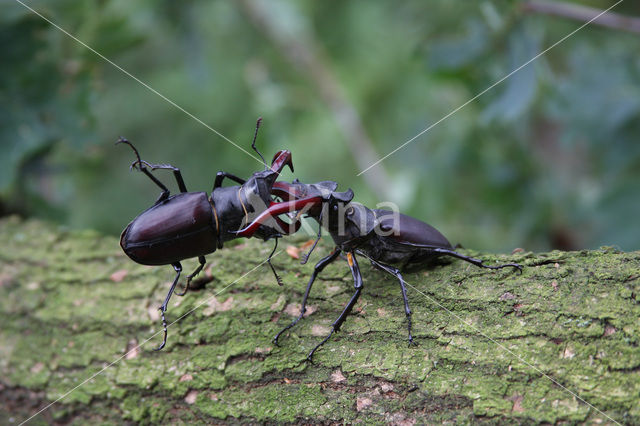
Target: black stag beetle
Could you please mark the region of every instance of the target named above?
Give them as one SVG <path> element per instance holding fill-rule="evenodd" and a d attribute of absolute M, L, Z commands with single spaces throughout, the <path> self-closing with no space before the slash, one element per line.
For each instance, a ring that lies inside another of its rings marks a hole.
<path fill-rule="evenodd" d="M 254 173 L 247 181 L 227 172 L 218 172 L 210 195 L 204 192 L 188 192 L 179 169 L 169 164 L 151 164 L 142 160 L 136 148 L 127 140 L 121 137 L 116 143 L 128 144 L 137 156 L 130 168 L 137 168 L 151 179 L 162 191 L 155 203 L 129 223 L 121 235 L 120 244 L 123 250 L 133 261 L 145 265 L 173 265 L 176 275 L 163 303 L 160 308 L 164 333 L 163 342 L 154 350 L 160 350 L 165 346 L 167 338 L 167 324 L 165 318 L 168 303 L 175 289 L 182 271 L 181 260 L 197 257 L 200 265 L 187 277 L 183 292 L 176 292 L 180 297 L 187 293 L 192 279 L 202 270 L 206 262 L 205 255 L 223 247 L 223 243 L 239 237 L 235 231 L 273 204 L 271 193 L 273 185 L 284 166 L 288 165 L 293 172 L 291 151 L 283 150 L 275 154 L 270 169 L 255 144 L 260 122 L 259 118 L 256 127 L 252 147 L 260 156 L 265 166 L 265 170 Z M 267 260 L 280 286 L 281 280 L 270 261 L 277 247 L 278 237 L 296 232 L 300 222 L 287 223 L 276 217 L 267 225 L 260 225 L 254 236 L 267 240 L 275 237 L 275 246 Z M 150 172 L 157 169 L 165 169 L 173 171 L 180 193 L 170 196 L 169 189 Z M 240 185 L 225 187 L 221 186 L 226 177 Z"/>
<path fill-rule="evenodd" d="M 406 284 L 400 270 L 410 266 L 429 266 L 443 256 L 458 258 L 483 268 L 496 269 L 512 267 L 522 272 L 522 267 L 515 263 L 488 265 L 481 260 L 458 253 L 446 238 L 435 228 L 412 217 L 388 210 L 370 209 L 359 203 L 352 202 L 354 194 L 351 189 L 344 192 L 335 192 L 338 184 L 332 181 L 326 181 L 314 184 L 305 184 L 295 180 L 291 183 L 275 182 L 272 193 L 285 201 L 266 209 L 250 224 L 238 232 L 238 236 L 249 237 L 271 216 L 293 211 L 298 211 L 297 218 L 304 214 L 317 220 L 320 225 L 317 239 L 307 255 L 303 257 L 302 263 L 306 262 L 321 236 L 322 227 L 326 228 L 336 244 L 335 249 L 316 264 L 305 291 L 299 316 L 274 337 L 276 345 L 281 334 L 295 325 L 304 315 L 309 294 L 316 277 L 328 265 L 344 253 L 353 277 L 355 292 L 337 319 L 333 322 L 331 331 L 307 356 L 310 361 L 314 352 L 328 340 L 334 332 L 338 331 L 360 296 L 363 285 L 356 254 L 365 257 L 375 266 L 396 277 L 400 284 L 407 321 L 409 343 L 413 344 L 411 314 L 406 293 Z M 391 264 L 400 265 L 397 269 Z"/>

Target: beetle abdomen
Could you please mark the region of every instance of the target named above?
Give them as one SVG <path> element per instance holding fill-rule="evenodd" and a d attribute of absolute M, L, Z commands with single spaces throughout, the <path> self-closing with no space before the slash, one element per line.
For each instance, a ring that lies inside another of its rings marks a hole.
<path fill-rule="evenodd" d="M 133 260 L 138 263 L 148 265 L 164 265 L 210 253 L 216 250 L 216 226 L 212 211 L 206 192 L 183 193 L 172 196 L 146 210 L 133 220 L 122 233 L 120 244 L 125 253 Z"/>
<path fill-rule="evenodd" d="M 396 212 L 381 210 L 373 210 L 379 222 L 383 232 L 395 241 L 418 245 L 431 246 L 443 248 L 452 248 L 450 242 L 436 229 L 432 226 L 413 217 Z"/>

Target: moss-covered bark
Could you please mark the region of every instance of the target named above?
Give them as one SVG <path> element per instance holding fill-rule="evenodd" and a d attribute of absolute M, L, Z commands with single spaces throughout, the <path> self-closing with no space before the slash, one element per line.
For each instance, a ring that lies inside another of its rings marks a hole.
<path fill-rule="evenodd" d="M 640 423 L 640 306 L 637 299 L 640 288 L 640 252 L 624 253 L 609 248 L 593 251 L 481 256 L 490 261 L 516 261 L 526 265 L 522 276 L 509 270 L 486 271 L 460 261 L 407 276 L 417 346 L 408 347 L 402 301 L 397 281 L 361 262 L 365 283 L 363 295 L 340 332 L 316 353 L 314 365 L 304 361 L 309 350 L 318 343 L 353 291 L 349 269 L 340 261 L 328 267 L 312 289 L 311 314 L 282 338 L 281 346 L 274 348 L 270 338 L 293 318 L 312 268 L 282 253 L 273 259 L 286 284 L 279 288 L 265 264 L 227 287 L 265 259 L 272 246 L 256 240 L 210 254 L 206 288 L 172 299 L 167 316 L 170 322 L 195 308 L 193 312 L 169 328 L 168 348 L 158 353 L 151 350 L 161 340 L 159 335 L 85 384 L 81 383 L 161 329 L 157 309 L 174 274 L 171 267 L 145 267 L 133 263 L 121 253 L 117 239 L 92 232 L 68 232 L 37 221 L 0 220 L 0 315 L 0 423 L 20 422 L 75 387 L 81 385 L 31 421 L 36 422 L 97 420 L 119 422 L 122 418 L 140 422 L 171 421 L 349 421 L 422 423 L 448 421 L 591 421 Z M 317 259 L 328 248 L 324 245 L 313 256 Z M 186 272 L 195 267 L 194 262 L 184 262 Z"/>

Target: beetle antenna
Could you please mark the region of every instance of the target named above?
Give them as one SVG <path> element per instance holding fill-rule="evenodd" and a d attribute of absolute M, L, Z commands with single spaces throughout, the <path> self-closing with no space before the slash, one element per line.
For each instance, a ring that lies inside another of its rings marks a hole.
<path fill-rule="evenodd" d="M 258 131 L 259 130 L 262 119 L 262 117 L 259 117 L 256 124 L 256 127 L 252 144 L 252 148 L 261 158 L 265 167 L 265 171 L 268 167 L 264 157 L 263 156 L 257 148 L 255 144 L 256 142 Z"/>

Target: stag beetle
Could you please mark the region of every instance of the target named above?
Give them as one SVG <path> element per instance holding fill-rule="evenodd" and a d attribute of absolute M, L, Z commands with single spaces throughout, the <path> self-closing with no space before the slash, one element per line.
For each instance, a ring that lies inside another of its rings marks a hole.
<path fill-rule="evenodd" d="M 184 291 L 175 293 L 181 297 L 188 291 L 191 280 L 202 270 L 206 262 L 205 255 L 223 247 L 223 243 L 239 237 L 235 232 L 254 216 L 274 203 L 271 197 L 272 186 L 286 164 L 293 171 L 291 152 L 287 150 L 280 151 L 274 156 L 271 168 L 268 167 L 262 155 L 255 146 L 256 139 L 261 120 L 259 118 L 251 147 L 260 155 L 266 170 L 254 173 L 247 181 L 227 172 L 218 172 L 210 196 L 203 192 L 188 192 L 179 169 L 169 164 L 151 164 L 142 160 L 136 148 L 127 140 L 121 137 L 116 143 L 128 144 L 134 151 L 136 159 L 131 165 L 132 169 L 137 168 L 151 179 L 162 191 L 155 203 L 135 218 L 122 232 L 120 243 L 123 250 L 133 261 L 145 265 L 172 265 L 176 273 L 174 280 L 160 308 L 164 333 L 163 342 L 154 350 L 160 350 L 165 346 L 167 338 L 167 324 L 165 318 L 168 303 L 175 289 L 182 271 L 181 260 L 197 257 L 200 265 L 186 278 Z M 280 286 L 281 280 L 270 261 L 277 247 L 278 237 L 297 231 L 300 222 L 286 223 L 278 218 L 267 226 L 261 224 L 254 235 L 265 240 L 275 237 L 275 246 L 267 260 Z M 172 196 L 168 188 L 150 172 L 157 169 L 165 169 L 173 171 L 180 193 Z M 226 177 L 240 185 L 225 187 L 221 186 Z"/>
<path fill-rule="evenodd" d="M 370 209 L 359 203 L 352 202 L 355 193 L 350 189 L 344 192 L 336 192 L 338 184 L 332 181 L 326 181 L 314 184 L 305 184 L 295 180 L 291 183 L 275 182 L 272 193 L 285 201 L 266 209 L 248 226 L 236 233 L 240 236 L 250 237 L 267 218 L 287 212 L 298 211 L 298 217 L 303 213 L 319 222 L 318 236 L 309 252 L 303 259 L 304 264 L 320 239 L 323 226 L 328 230 L 336 245 L 334 250 L 316 264 L 305 291 L 299 316 L 273 338 L 276 345 L 281 334 L 295 325 L 304 315 L 309 294 L 316 277 L 328 265 L 344 253 L 353 277 L 355 292 L 337 319 L 333 322 L 331 332 L 309 352 L 307 359 L 311 360 L 314 352 L 328 340 L 334 332 L 338 331 L 360 296 L 364 284 L 355 254 L 366 257 L 372 264 L 397 278 L 401 289 L 407 322 L 409 344 L 413 344 L 411 314 L 406 293 L 406 284 L 400 271 L 411 265 L 427 266 L 443 256 L 458 258 L 483 268 L 496 269 L 512 267 L 522 272 L 522 267 L 515 263 L 496 265 L 485 265 L 482 260 L 463 255 L 455 251 L 449 241 L 435 228 L 415 218 L 388 210 Z M 400 265 L 397 269 L 391 264 Z"/>

